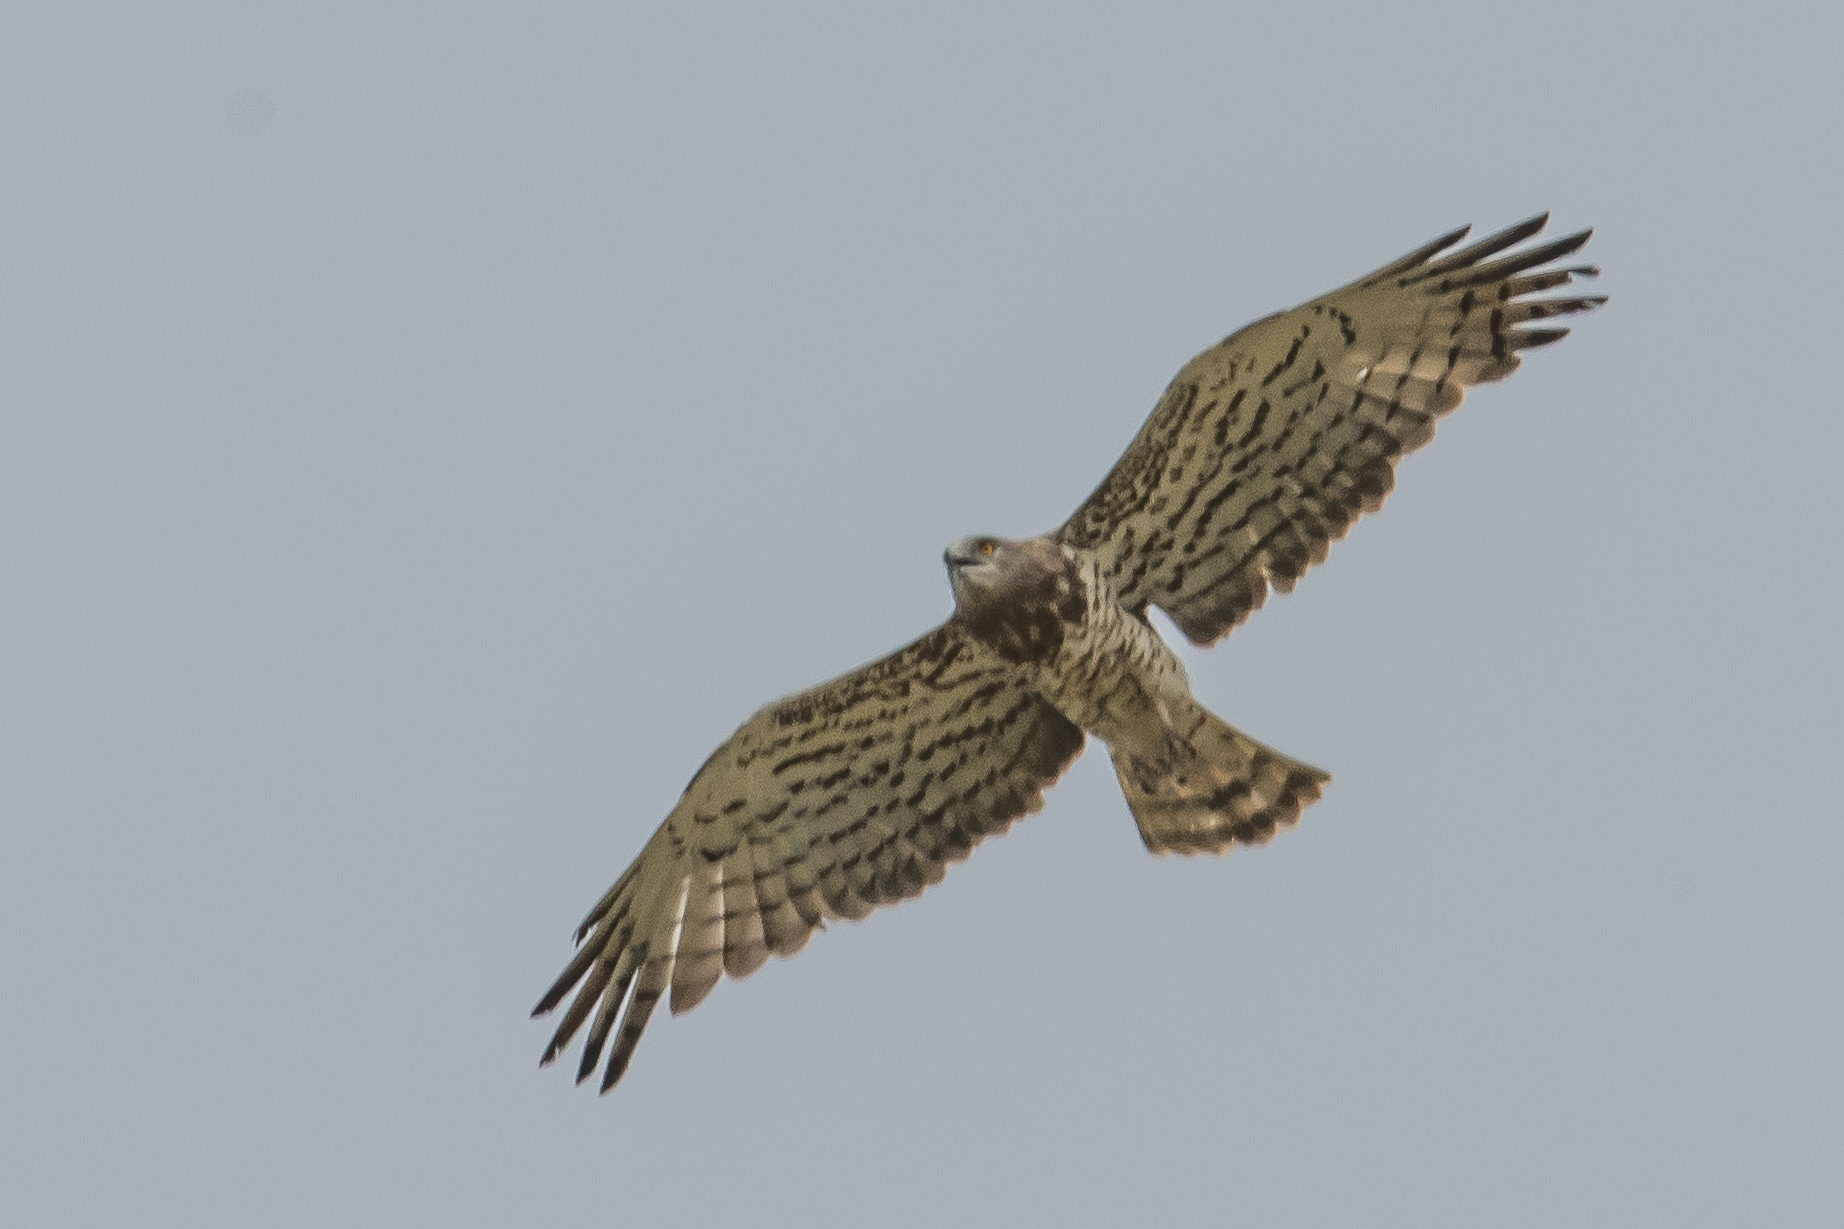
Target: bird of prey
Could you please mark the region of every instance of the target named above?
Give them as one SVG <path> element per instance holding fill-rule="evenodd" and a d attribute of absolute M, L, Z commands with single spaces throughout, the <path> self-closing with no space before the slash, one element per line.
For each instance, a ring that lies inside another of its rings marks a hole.
<path fill-rule="evenodd" d="M 1545 227 L 1546 214 L 1454 251 L 1469 228 L 1448 233 L 1346 287 L 1243 328 L 1184 365 L 1110 474 L 1062 526 L 1036 539 L 964 538 L 944 552 L 956 608 L 947 622 L 890 656 L 760 710 L 706 760 L 647 845 L 580 924 L 578 953 L 533 1010 L 540 1016 L 577 991 L 541 1059 L 548 1065 L 587 1022 L 578 1082 L 594 1073 L 612 1034 L 601 1090 L 620 1080 L 659 1000 L 669 993 L 673 1015 L 697 1006 L 722 976 L 747 977 L 771 956 L 797 953 L 829 918 L 854 918 L 921 893 L 982 841 L 1031 811 L 1092 735 L 1105 743 L 1144 844 L 1154 853 L 1220 853 L 1239 843 L 1264 843 L 1318 797 L 1330 776 L 1234 729 L 1193 699 L 1183 666 L 1146 617 L 1157 605 L 1194 644 L 1212 645 L 1262 605 L 1271 587 L 1284 592 L 1392 488 L 1397 460 L 1430 440 L 1437 419 L 1460 405 L 1466 387 L 1510 376 L 1525 350 L 1560 340 L 1569 330 L 1532 324 L 1598 307 L 1604 297 L 1536 297 L 1597 270 L 1554 263 L 1582 248 L 1591 231 L 1512 251 Z"/>

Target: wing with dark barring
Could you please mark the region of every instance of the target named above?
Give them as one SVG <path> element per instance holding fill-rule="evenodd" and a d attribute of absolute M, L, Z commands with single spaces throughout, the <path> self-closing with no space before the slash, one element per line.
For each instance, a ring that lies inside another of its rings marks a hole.
<path fill-rule="evenodd" d="M 580 951 L 533 1011 L 542 1015 L 577 991 L 541 1060 L 549 1064 L 587 1021 L 590 1025 L 578 1071 L 579 1083 L 594 1071 L 612 1032 L 602 1091 L 619 1081 L 659 999 L 669 992 L 674 1015 L 696 1006 L 724 974 L 747 977 L 769 957 L 797 953 L 827 918 L 859 919 L 875 908 L 918 895 L 984 839 L 1041 807 L 1044 792 L 1082 751 L 1084 734 L 1020 680 L 1019 670 L 949 623 L 887 658 L 759 711 L 710 757 L 640 855 L 590 913 L 577 932 Z"/>
<path fill-rule="evenodd" d="M 1597 272 L 1590 265 L 1554 266 L 1588 242 L 1590 230 L 1507 253 L 1544 228 L 1545 214 L 1446 255 L 1468 232 L 1457 229 L 1340 290 L 1242 329 L 1185 365 L 1107 479 L 1057 532 L 1058 541 L 1094 553 L 1125 604 L 1138 610 L 1156 604 L 1197 644 L 1212 644 L 1263 604 L 1271 586 L 1285 593 L 1363 513 L 1376 510 L 1393 487 L 1398 459 L 1431 439 L 1436 419 L 1457 407 L 1470 385 L 1503 379 L 1519 367 L 1521 351 L 1558 341 L 1569 329 L 1532 325 L 1593 309 L 1604 297 L 1535 297 Z"/>

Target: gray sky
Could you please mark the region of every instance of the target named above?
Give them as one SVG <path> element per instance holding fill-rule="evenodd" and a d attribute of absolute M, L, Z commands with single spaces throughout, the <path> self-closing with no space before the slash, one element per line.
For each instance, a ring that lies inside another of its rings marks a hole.
<path fill-rule="evenodd" d="M 1835 3 L 1727 5 L 1251 6 L 586 6 L 5 6 L 0 37 L 0 1121 L 0 1206 L 17 1226 L 1202 1224 L 1282 1226 L 1829 1225 L 1844 1222 L 1840 741 L 1839 394 L 1844 12 Z M 898 646 L 949 610 L 940 548 L 966 532 L 1033 533 L 1057 524 L 1098 481 L 1183 359 L 1245 322 L 1338 285 L 1459 222 L 1499 227 L 1547 207 L 1561 229 L 1593 224 L 1610 305 L 1504 385 L 1478 391 L 1326 566 L 1191 668 L 1200 697 L 1240 727 L 1337 775 L 1296 832 L 1219 861 L 1146 857 L 1102 755 L 1091 753 L 1033 816 L 915 903 L 842 927 L 652 1031 L 610 1098 L 535 1066 L 549 1028 L 525 1014 L 570 954 L 570 928 L 636 852 L 708 751 L 756 706 Z"/>

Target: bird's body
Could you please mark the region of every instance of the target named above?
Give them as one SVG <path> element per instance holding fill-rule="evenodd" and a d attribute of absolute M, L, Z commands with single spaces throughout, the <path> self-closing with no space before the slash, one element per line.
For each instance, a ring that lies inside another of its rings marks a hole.
<path fill-rule="evenodd" d="M 1267 839 L 1277 825 L 1292 822 L 1330 777 L 1262 746 L 1218 719 L 1195 700 L 1181 662 L 1141 611 L 1130 608 L 1104 575 L 1095 556 L 1044 537 L 1020 543 L 974 538 L 950 548 L 947 558 L 957 600 L 956 617 L 976 640 L 1018 664 L 1020 680 L 1078 728 L 1108 745 L 1126 798 L 1148 848 L 1156 853 L 1225 849 L 1234 840 L 1252 843 Z M 982 588 L 967 575 L 983 566 L 995 572 L 998 582 Z M 981 551 L 988 550 L 993 562 L 982 565 Z"/>
<path fill-rule="evenodd" d="M 589 1022 L 578 1079 L 594 1071 L 612 1035 L 603 1090 L 619 1080 L 658 1000 L 669 993 L 675 1014 L 698 1004 L 723 974 L 747 976 L 770 956 L 796 953 L 828 917 L 852 918 L 921 892 L 982 840 L 1032 810 L 1092 734 L 1106 744 L 1145 844 L 1155 852 L 1215 852 L 1268 839 L 1318 797 L 1329 777 L 1238 732 L 1193 699 L 1184 667 L 1145 616 L 1157 604 L 1194 643 L 1212 644 L 1262 603 L 1271 587 L 1286 591 L 1362 513 L 1381 506 L 1400 457 L 1432 437 L 1434 419 L 1459 405 L 1465 386 L 1510 375 L 1521 349 L 1556 341 L 1568 330 L 1518 328 L 1528 321 L 1589 310 L 1599 298 L 1530 299 L 1593 269 L 1539 267 L 1585 244 L 1588 232 L 1490 260 L 1543 228 L 1540 217 L 1445 256 L 1464 230 L 1431 243 L 1344 289 L 1241 330 L 1185 365 L 1109 477 L 1060 529 L 1028 540 L 966 538 L 945 552 L 956 609 L 947 623 L 891 656 L 759 711 L 708 759 L 641 854 L 583 921 L 578 954 L 536 1007 L 541 1015 L 578 989 L 543 1058 L 547 1063 Z"/>
<path fill-rule="evenodd" d="M 1057 549 L 1070 558 L 1081 600 L 1079 618 L 1069 626 L 1058 654 L 1032 671 L 1033 684 L 1055 707 L 1086 732 L 1104 741 L 1111 749 L 1155 757 L 1167 753 L 1173 740 L 1189 733 L 1186 716 L 1192 703 L 1189 680 L 1181 661 L 1145 617 L 1126 610 L 1093 561 L 1059 545 Z"/>

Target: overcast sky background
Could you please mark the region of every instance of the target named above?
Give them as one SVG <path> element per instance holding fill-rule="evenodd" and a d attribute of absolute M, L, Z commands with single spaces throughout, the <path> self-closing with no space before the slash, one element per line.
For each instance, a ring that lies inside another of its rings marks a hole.
<path fill-rule="evenodd" d="M 6 5 L 0 36 L 0 1219 L 17 1226 L 796 1225 L 1714 1226 L 1844 1224 L 1840 516 L 1844 8 L 1789 4 L 892 6 Z M 569 955 L 571 928 L 640 847 L 709 750 L 757 706 L 903 644 L 951 608 L 939 551 L 963 533 L 1047 530 L 1093 488 L 1184 359 L 1249 320 L 1339 285 L 1459 222 L 1495 229 L 1548 207 L 1560 232 L 1591 224 L 1611 303 L 1504 385 L 1478 390 L 1324 568 L 1191 668 L 1199 695 L 1237 725 L 1337 776 L 1296 832 L 1219 861 L 1148 858 L 1102 756 L 1092 751 L 1034 816 L 915 903 L 830 932 L 678 1020 L 659 1014 L 624 1084 L 606 1099 L 535 1063 L 551 1027 L 525 1015 Z"/>

